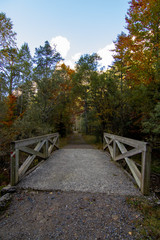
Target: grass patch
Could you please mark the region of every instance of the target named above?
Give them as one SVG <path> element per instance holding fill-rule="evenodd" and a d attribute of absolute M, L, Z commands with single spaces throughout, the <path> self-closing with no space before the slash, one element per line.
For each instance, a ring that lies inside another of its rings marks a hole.
<path fill-rule="evenodd" d="M 99 139 L 98 141 L 95 135 L 83 135 L 83 137 L 87 144 L 90 144 L 94 146 L 95 148 L 102 149 L 102 144 Z"/>
<path fill-rule="evenodd" d="M 156 201 L 152 202 L 149 202 L 147 199 L 143 198 L 133 197 L 129 197 L 131 198 L 127 198 L 127 203 L 128 203 L 142 213 L 142 214 L 144 218 L 142 222 L 138 222 L 137 225 L 138 230 L 139 228 L 140 233 L 143 237 L 142 240 L 148 239 L 149 240 L 156 240 L 160 239 L 160 205 L 157 204 Z"/>

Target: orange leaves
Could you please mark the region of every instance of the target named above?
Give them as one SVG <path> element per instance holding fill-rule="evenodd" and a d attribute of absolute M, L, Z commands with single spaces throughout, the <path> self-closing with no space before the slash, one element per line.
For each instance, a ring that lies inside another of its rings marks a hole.
<path fill-rule="evenodd" d="M 64 70 L 68 73 L 67 74 L 71 76 L 75 71 L 73 70 L 69 67 L 68 67 L 63 63 L 61 66 L 62 70 Z"/>
<path fill-rule="evenodd" d="M 15 111 L 16 113 L 16 102 L 17 98 L 12 94 L 10 94 L 7 99 L 6 101 L 7 109 L 7 113 L 4 121 L 1 122 L 6 126 L 9 127 L 13 124 L 13 122 L 17 117 Z"/>
<path fill-rule="evenodd" d="M 119 35 L 115 44 L 116 47 L 115 52 L 115 64 L 120 72 L 124 75 L 126 80 L 133 84 L 141 83 L 148 84 L 157 79 L 158 81 L 159 57 L 159 24 L 159 20 L 157 17 L 160 10 L 160 4 L 158 4 L 157 0 L 132 0 L 130 3 L 130 7 L 127 14 L 126 20 L 127 24 L 128 34 L 122 33 Z"/>

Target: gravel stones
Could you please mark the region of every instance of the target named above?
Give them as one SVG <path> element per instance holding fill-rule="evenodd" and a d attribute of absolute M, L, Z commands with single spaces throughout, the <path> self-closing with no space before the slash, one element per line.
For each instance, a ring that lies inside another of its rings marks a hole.
<path fill-rule="evenodd" d="M 36 239 L 42 240 L 53 239 L 64 240 L 81 239 L 85 240 L 94 239 L 118 239 L 134 239 L 139 238 L 139 234 L 136 230 L 135 224 L 137 220 L 141 220 L 141 216 L 126 203 L 125 196 L 113 196 L 103 193 L 66 192 L 58 191 L 47 192 L 35 191 L 30 192 L 28 191 L 24 191 L 13 194 L 13 200 L 11 205 L 4 215 L 0 220 L 0 239 L 7 240 Z"/>
<path fill-rule="evenodd" d="M 27 176 L 19 183 L 18 188 L 28 189 L 29 188 L 37 190 L 55 190 L 70 191 L 95 192 L 112 194 L 127 195 L 140 195 L 140 191 L 136 188 L 125 172 L 112 161 L 109 158 L 105 153 L 99 150 L 95 149 L 61 149 L 53 153 L 53 155 L 42 164 L 34 171 Z"/>

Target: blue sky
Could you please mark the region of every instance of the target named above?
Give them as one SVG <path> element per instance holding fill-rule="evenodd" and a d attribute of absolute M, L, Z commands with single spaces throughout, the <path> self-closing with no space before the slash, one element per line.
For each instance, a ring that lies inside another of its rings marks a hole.
<path fill-rule="evenodd" d="M 109 50 L 114 48 L 113 42 L 122 31 L 125 31 L 125 16 L 129 7 L 128 0 L 0 0 L 0 11 L 6 13 L 7 17 L 11 18 L 14 25 L 14 30 L 17 34 L 17 43 L 19 48 L 26 41 L 29 45 L 30 50 L 33 56 L 36 47 L 43 46 L 45 41 L 48 40 L 51 44 L 55 43 L 57 46 L 57 50 L 60 51 L 63 56 L 66 60 L 66 64 L 70 64 L 72 68 L 74 63 L 82 54 L 89 53 L 98 52 L 103 59 L 102 64 L 106 66 L 112 62 L 111 54 Z"/>

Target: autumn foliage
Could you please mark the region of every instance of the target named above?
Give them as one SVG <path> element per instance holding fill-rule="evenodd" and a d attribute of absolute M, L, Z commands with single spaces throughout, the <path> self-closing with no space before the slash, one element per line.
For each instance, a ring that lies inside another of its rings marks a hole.
<path fill-rule="evenodd" d="M 11 127 L 15 119 L 17 118 L 16 114 L 17 98 L 12 94 L 8 96 L 6 100 L 7 111 L 6 116 L 4 120 L 5 121 L 2 121 L 3 124 L 8 127 Z"/>

